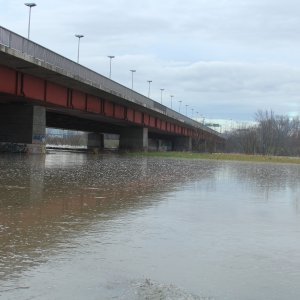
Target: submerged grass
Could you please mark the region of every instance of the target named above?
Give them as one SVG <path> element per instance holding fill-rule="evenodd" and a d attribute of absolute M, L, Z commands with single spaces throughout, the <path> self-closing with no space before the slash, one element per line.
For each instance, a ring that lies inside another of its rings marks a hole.
<path fill-rule="evenodd" d="M 149 157 L 161 157 L 168 158 L 191 159 L 199 159 L 218 160 L 237 161 L 258 162 L 281 163 L 285 163 L 300 164 L 300 157 L 285 157 L 281 156 L 253 155 L 242 154 L 220 153 L 204 153 L 182 152 L 137 152 L 130 155 L 137 155 Z"/>

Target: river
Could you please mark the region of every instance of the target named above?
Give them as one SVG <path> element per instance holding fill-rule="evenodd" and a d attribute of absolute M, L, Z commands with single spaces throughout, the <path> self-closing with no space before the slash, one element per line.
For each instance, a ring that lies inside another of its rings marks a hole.
<path fill-rule="evenodd" d="M 300 166 L 284 164 L 268 164 L 216 161 L 131 157 L 114 154 L 94 155 L 75 153 L 53 152 L 44 156 L 0 155 L 0 299 L 22 300 L 26 299 L 151 299 L 205 299 L 300 299 Z"/>

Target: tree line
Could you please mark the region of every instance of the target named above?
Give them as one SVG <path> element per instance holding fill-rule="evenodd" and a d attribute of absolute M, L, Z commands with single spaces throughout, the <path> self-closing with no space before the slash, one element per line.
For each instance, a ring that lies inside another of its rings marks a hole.
<path fill-rule="evenodd" d="M 256 125 L 235 129 L 225 134 L 227 140 L 226 145 L 226 152 L 235 152 L 249 154 L 274 155 L 287 156 L 300 156 L 300 121 L 299 117 L 289 118 L 288 116 L 280 115 L 275 115 L 273 111 L 258 111 L 255 116 Z"/>

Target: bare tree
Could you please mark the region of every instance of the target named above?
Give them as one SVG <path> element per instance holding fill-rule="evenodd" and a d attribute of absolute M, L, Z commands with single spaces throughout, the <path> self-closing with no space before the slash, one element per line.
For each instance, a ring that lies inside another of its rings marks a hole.
<path fill-rule="evenodd" d="M 258 111 L 255 116 L 257 125 L 249 127 L 240 128 L 227 133 L 227 151 L 232 152 L 236 152 L 252 154 L 275 155 L 300 155 L 300 118 L 295 118 L 291 119 L 286 116 L 278 116 L 274 115 L 273 111 Z"/>

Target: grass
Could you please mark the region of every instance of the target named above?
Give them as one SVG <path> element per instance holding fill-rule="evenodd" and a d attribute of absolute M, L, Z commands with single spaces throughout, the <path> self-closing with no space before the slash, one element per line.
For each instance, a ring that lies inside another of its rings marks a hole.
<path fill-rule="evenodd" d="M 130 155 L 138 155 L 148 157 L 160 157 L 167 158 L 190 159 L 201 159 L 212 160 L 235 161 L 258 162 L 279 163 L 285 163 L 300 164 L 300 157 L 295 157 L 273 156 L 253 155 L 241 154 L 219 153 L 203 153 L 181 152 L 137 152 Z"/>

